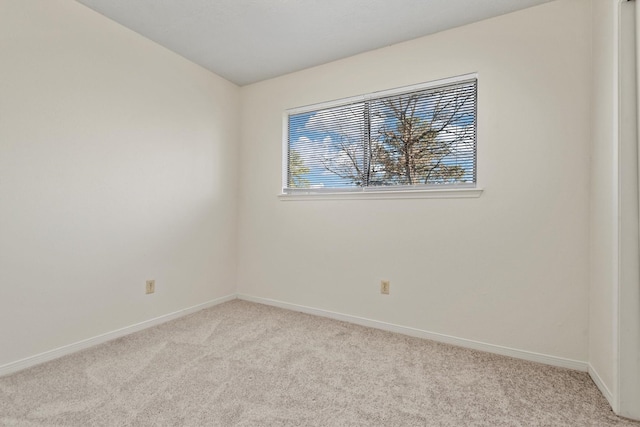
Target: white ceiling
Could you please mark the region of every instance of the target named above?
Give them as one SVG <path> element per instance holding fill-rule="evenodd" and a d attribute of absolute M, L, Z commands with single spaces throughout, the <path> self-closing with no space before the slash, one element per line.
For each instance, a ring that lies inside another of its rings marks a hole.
<path fill-rule="evenodd" d="M 100 13 L 196 63 L 239 85 L 244 85 L 346 57 L 359 53 L 540 4 L 551 0 L 76 0 Z"/>

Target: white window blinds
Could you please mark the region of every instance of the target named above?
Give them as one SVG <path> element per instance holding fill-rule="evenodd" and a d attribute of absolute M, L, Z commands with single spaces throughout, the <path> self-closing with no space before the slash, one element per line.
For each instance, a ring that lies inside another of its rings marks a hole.
<path fill-rule="evenodd" d="M 288 113 L 285 192 L 330 190 L 334 191 L 360 189 L 368 187 L 402 189 L 412 189 L 418 186 L 446 186 L 476 183 L 476 130 L 477 80 L 473 78 L 423 88 L 416 88 L 386 96 L 367 95 L 354 102 L 316 109 L 312 106 L 302 112 Z"/>

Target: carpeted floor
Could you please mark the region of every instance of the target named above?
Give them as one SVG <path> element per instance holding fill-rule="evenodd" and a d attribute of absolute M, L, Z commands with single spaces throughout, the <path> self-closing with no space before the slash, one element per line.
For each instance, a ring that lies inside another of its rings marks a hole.
<path fill-rule="evenodd" d="M 640 426 L 636 423 L 616 417 L 587 374 L 456 347 L 257 304 L 236 300 L 0 379 L 0 425 L 7 426 Z"/>

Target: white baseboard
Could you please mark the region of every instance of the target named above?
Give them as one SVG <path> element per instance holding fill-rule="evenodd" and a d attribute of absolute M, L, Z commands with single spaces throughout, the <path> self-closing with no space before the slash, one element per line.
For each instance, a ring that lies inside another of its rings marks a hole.
<path fill-rule="evenodd" d="M 117 338 L 137 332 L 141 330 L 161 324 L 225 302 L 237 299 L 237 295 L 233 294 L 164 315 L 84 340 L 32 356 L 0 366 L 0 376 L 7 375 L 48 361 L 62 357 Z"/>
<path fill-rule="evenodd" d="M 598 388 L 607 400 L 615 413 L 619 413 L 619 409 L 617 406 L 617 401 L 610 389 L 607 386 L 593 366 L 589 362 L 588 367 L 588 372 L 590 376 Z"/>
<path fill-rule="evenodd" d="M 615 408 L 613 396 L 592 366 L 585 362 L 505 347 L 418 329 L 330 311 L 269 299 L 240 294 L 233 294 L 184 309 L 84 340 L 0 366 L 0 376 L 7 375 L 48 361 L 53 360 L 138 331 L 161 324 L 166 322 L 237 298 L 248 301 L 319 316 L 406 335 L 488 352 L 559 367 L 588 372 L 611 405 Z"/>
<path fill-rule="evenodd" d="M 476 341 L 418 329 L 359 317 L 285 302 L 242 294 L 238 294 L 238 298 L 244 300 L 301 312 L 383 330 L 458 346 L 540 363 L 584 372 L 588 372 L 588 362 L 574 360 L 491 344 Z"/>

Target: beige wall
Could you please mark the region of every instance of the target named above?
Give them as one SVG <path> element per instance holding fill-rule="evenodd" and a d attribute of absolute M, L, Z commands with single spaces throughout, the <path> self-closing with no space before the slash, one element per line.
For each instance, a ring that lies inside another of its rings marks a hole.
<path fill-rule="evenodd" d="M 616 124 L 617 98 L 614 84 L 617 56 L 615 49 L 615 16 L 618 2 L 614 0 L 593 0 L 593 80 L 591 165 L 590 204 L 591 225 L 590 234 L 591 261 L 590 266 L 589 343 L 589 361 L 592 369 L 599 377 L 605 388 L 604 392 L 611 399 L 616 388 L 615 375 L 616 334 L 615 329 L 618 275 L 617 261 L 618 251 L 618 169 L 617 128 Z"/>
<path fill-rule="evenodd" d="M 585 362 L 588 356 L 589 210 L 589 161 L 591 81 L 590 3 L 580 0 L 562 0 L 346 59 L 242 88 L 242 126 L 238 290 L 242 294 L 326 310 L 536 353 Z M 478 118 L 478 180 L 485 193 L 478 199 L 279 201 L 281 181 L 282 116 L 284 109 L 473 72 L 479 73 Z M 379 279 L 391 280 L 391 296 L 379 295 Z"/>
<path fill-rule="evenodd" d="M 635 28 L 636 2 L 620 2 L 618 79 L 619 85 L 619 142 L 618 180 L 619 192 L 619 285 L 617 311 L 618 335 L 617 355 L 615 359 L 618 365 L 618 414 L 631 418 L 640 419 L 640 275 L 638 192 L 638 135 L 637 130 L 638 118 L 636 80 L 636 33 Z"/>
<path fill-rule="evenodd" d="M 592 0 L 593 24 L 593 77 L 591 166 L 590 241 L 591 255 L 590 266 L 589 333 L 589 372 L 618 414 L 640 420 L 640 338 L 640 293 L 638 285 L 638 151 L 636 93 L 635 3 L 616 0 Z"/>
<path fill-rule="evenodd" d="M 239 88 L 75 2 L 64 0 L 0 0 L 0 232 L 0 365 L 121 328 L 235 292 L 236 190 Z M 156 294 L 144 296 L 145 279 L 156 278 Z"/>

